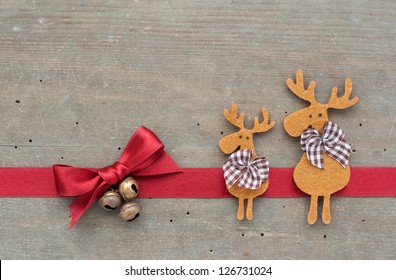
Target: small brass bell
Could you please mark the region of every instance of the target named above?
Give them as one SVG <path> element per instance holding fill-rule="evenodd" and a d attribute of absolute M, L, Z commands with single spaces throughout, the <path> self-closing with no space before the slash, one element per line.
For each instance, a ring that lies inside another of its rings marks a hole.
<path fill-rule="evenodd" d="M 120 210 L 120 215 L 119 213 L 120 218 L 124 221 L 130 222 L 134 220 L 139 217 L 142 207 L 136 203 L 134 202 L 128 202 L 128 203 L 123 204 Z"/>
<path fill-rule="evenodd" d="M 122 181 L 119 186 L 118 190 L 122 197 L 127 201 L 129 201 L 133 199 L 138 195 L 139 191 L 138 184 L 135 179 L 131 177 L 128 177 Z"/>
<path fill-rule="evenodd" d="M 110 190 L 111 191 L 106 191 L 103 195 L 99 200 L 98 202 L 101 207 L 106 210 L 114 210 L 121 206 L 122 202 L 122 199 L 120 195 L 116 191 Z"/>

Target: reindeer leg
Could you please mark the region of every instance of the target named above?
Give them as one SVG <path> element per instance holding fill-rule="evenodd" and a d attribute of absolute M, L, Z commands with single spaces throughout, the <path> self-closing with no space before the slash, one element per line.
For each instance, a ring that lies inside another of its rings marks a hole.
<path fill-rule="evenodd" d="M 307 220 L 308 220 L 308 223 L 312 225 L 313 224 L 316 222 L 317 218 L 317 208 L 318 196 L 316 195 L 311 195 L 310 206 L 310 207 Z"/>
<path fill-rule="evenodd" d="M 323 208 L 322 213 L 322 221 L 326 224 L 330 224 L 331 219 L 330 206 L 330 195 L 325 195 L 327 196 L 324 196 Z"/>
<path fill-rule="evenodd" d="M 253 218 L 253 209 L 252 211 L 253 203 L 253 198 L 248 198 L 248 200 L 246 216 L 248 220 L 252 220 Z"/>
<path fill-rule="evenodd" d="M 244 200 L 243 198 L 239 198 L 239 205 L 238 209 L 237 218 L 239 220 L 243 220 L 244 218 Z"/>

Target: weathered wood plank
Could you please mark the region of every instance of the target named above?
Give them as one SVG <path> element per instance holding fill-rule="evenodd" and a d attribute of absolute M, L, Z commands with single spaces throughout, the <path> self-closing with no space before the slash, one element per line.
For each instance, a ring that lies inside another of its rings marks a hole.
<path fill-rule="evenodd" d="M 235 130 L 222 116 L 223 109 L 235 101 L 247 115 L 246 125 L 266 106 L 276 124 L 274 129 L 255 139 L 258 152 L 267 156 L 272 166 L 294 166 L 302 155 L 297 140 L 287 136 L 281 125 L 285 115 L 307 105 L 288 92 L 286 81 L 299 68 L 303 69 L 307 80 L 316 80 L 318 101 L 326 102 L 334 85 L 342 89 L 345 77 L 351 77 L 354 84 L 353 94 L 360 97 L 360 104 L 343 112 L 331 112 L 331 118 L 344 129 L 355 150 L 350 163 L 355 166 L 396 166 L 395 122 L 396 96 L 394 92 L 396 68 L 396 3 L 392 1 L 333 1 L 326 3 L 311 1 L 195 1 L 189 4 L 178 1 L 153 2 L 139 1 L 3 1 L 0 5 L 0 131 L 0 157 L 2 166 L 49 166 L 56 162 L 82 166 L 104 166 L 117 158 L 133 131 L 142 124 L 155 131 L 165 144 L 169 153 L 183 167 L 220 167 L 226 158 L 217 147 L 220 137 Z M 259 199 L 255 205 L 255 221 L 239 222 L 235 220 L 236 201 L 232 199 L 180 199 L 140 200 L 145 214 L 132 225 L 124 225 L 115 217 L 105 214 L 96 206 L 90 210 L 73 230 L 67 231 L 67 209 L 70 199 L 0 199 L 0 234 L 2 259 L 53 258 L 155 258 L 204 258 L 274 258 L 278 259 L 313 258 L 395 259 L 396 255 L 395 198 L 334 198 L 332 206 L 333 221 L 331 225 L 308 226 L 305 221 L 308 205 L 307 199 Z"/>
<path fill-rule="evenodd" d="M 132 224 L 124 224 L 118 218 L 116 213 L 104 213 L 96 204 L 72 230 L 67 231 L 67 215 L 65 210 L 70 199 L 2 199 L 2 228 L 1 235 L 2 245 L 1 258 L 58 259 L 76 258 L 101 259 L 117 259 L 121 258 L 142 259 L 299 259 L 395 259 L 395 231 L 390 231 L 396 221 L 395 208 L 390 207 L 394 202 L 394 198 L 333 198 L 333 220 L 330 226 L 319 223 L 313 226 L 307 225 L 305 217 L 308 210 L 308 199 L 257 199 L 254 211 L 255 219 L 251 222 L 236 220 L 237 201 L 233 199 L 145 199 L 139 200 L 143 208 L 142 217 Z"/>

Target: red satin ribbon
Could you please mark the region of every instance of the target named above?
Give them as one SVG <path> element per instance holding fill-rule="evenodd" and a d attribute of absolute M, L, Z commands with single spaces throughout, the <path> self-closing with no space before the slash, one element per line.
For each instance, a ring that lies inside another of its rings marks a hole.
<path fill-rule="evenodd" d="M 118 161 L 113 164 L 100 169 L 80 168 L 64 165 L 54 165 L 53 168 L 55 183 L 57 190 L 57 194 L 61 196 L 78 196 L 70 206 L 71 221 L 70 228 L 74 225 L 88 208 L 98 199 L 102 196 L 104 192 L 112 186 L 117 184 L 128 175 L 136 177 L 148 177 L 183 172 L 164 150 L 164 146 L 153 132 L 144 127 L 139 127 L 130 140 Z"/>
<path fill-rule="evenodd" d="M 139 184 L 140 189 L 138 198 L 222 198 L 231 197 L 226 188 L 223 176 L 223 170 L 220 168 L 183 168 L 183 173 L 179 173 L 162 176 L 136 177 Z M 0 176 L 2 183 L 0 187 L 0 197 L 61 197 L 57 191 L 55 184 L 55 179 L 52 167 L 4 167 L 0 169 Z M 396 167 L 351 167 L 351 177 L 347 186 L 340 191 L 334 194 L 335 196 L 354 197 L 383 197 L 396 196 Z M 269 187 L 262 197 L 273 198 L 302 197 L 307 195 L 298 189 L 293 180 L 292 176 L 294 168 L 278 168 L 274 167 L 270 168 L 269 179 Z"/>

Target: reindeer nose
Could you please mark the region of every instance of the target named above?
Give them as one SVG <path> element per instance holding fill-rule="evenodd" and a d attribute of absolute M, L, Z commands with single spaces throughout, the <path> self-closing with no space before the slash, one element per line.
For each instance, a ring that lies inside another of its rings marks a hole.
<path fill-rule="evenodd" d="M 219 142 L 219 146 L 222 151 L 226 154 L 230 154 L 234 152 L 239 149 L 240 146 L 238 144 L 241 140 L 240 141 L 239 136 L 242 137 L 242 135 L 238 135 L 238 136 L 232 134 L 222 138 Z"/>

